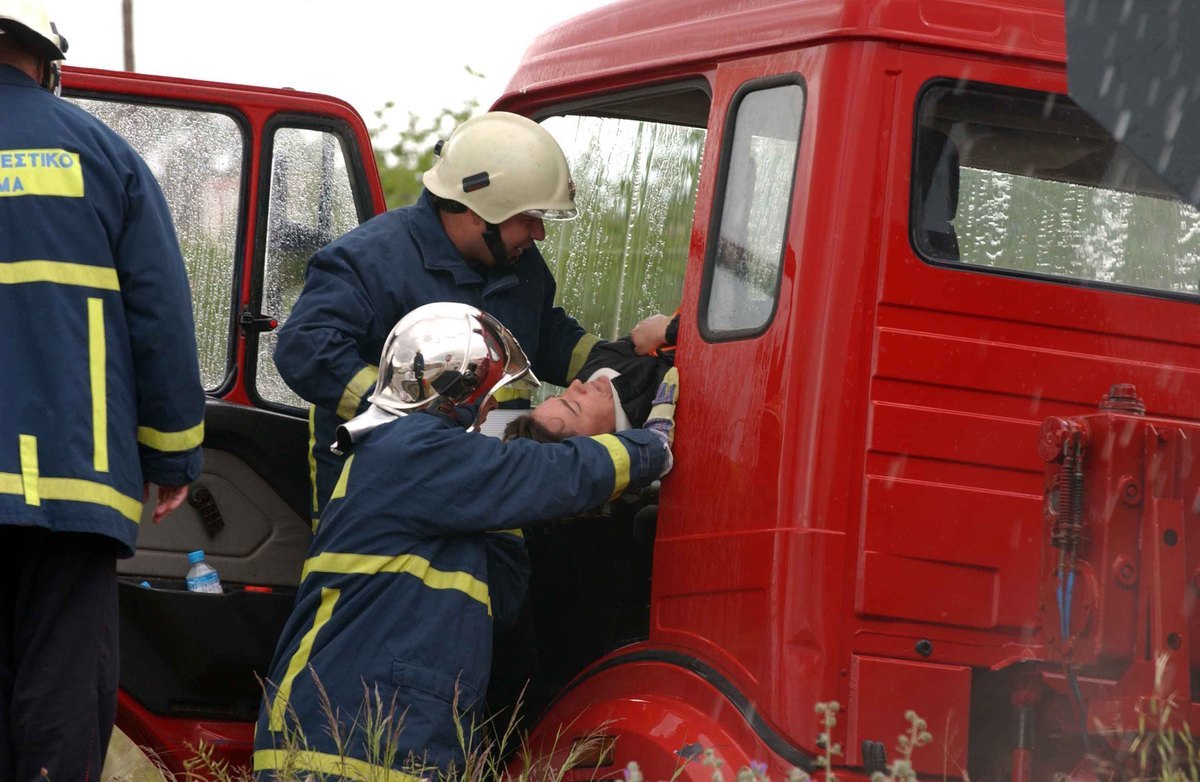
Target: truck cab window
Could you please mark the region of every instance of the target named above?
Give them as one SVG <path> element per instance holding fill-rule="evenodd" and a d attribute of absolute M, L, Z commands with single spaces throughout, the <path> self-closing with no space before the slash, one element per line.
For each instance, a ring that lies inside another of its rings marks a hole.
<path fill-rule="evenodd" d="M 164 191 L 179 239 L 190 282 L 202 381 L 209 392 L 217 389 L 225 382 L 230 364 L 231 307 L 244 162 L 244 132 L 232 117 L 213 111 L 193 110 L 118 101 L 75 98 L 73 102 L 99 118 L 129 141 L 147 163 Z"/>
<path fill-rule="evenodd" d="M 1064 95 L 1006 89 L 989 85 L 935 82 L 925 87 L 918 100 L 910 226 L 914 248 L 927 260 L 1025 276 L 1034 275 L 1080 284 L 1107 284 L 1169 294 L 1200 294 L 1200 212 L 1178 199 L 1158 177 Z"/>
<path fill-rule="evenodd" d="M 693 221 L 700 167 L 706 134 L 707 94 L 700 93 L 700 111 L 686 115 L 688 121 L 698 118 L 701 126 L 625 116 L 587 116 L 575 114 L 551 117 L 543 122 L 567 154 L 577 190 L 578 217 L 570 222 L 546 222 L 546 239 L 539 245 L 558 284 L 558 302 L 589 331 L 609 340 L 627 333 L 640 319 L 659 312 L 672 313 L 679 305 Z"/>
<path fill-rule="evenodd" d="M 728 131 L 715 214 L 719 214 L 719 223 L 711 234 L 706 273 L 705 300 L 701 305 L 703 333 L 718 339 L 749 337 L 761 332 L 773 315 L 778 291 L 805 100 L 804 88 L 798 83 L 790 83 L 763 88 L 752 87 L 734 100 L 732 132 Z"/>
<path fill-rule="evenodd" d="M 270 198 L 267 216 L 266 242 L 261 311 L 283 324 L 303 286 L 308 259 L 319 249 L 359 224 L 359 218 L 343 143 L 334 132 L 294 127 L 281 127 L 273 135 Z M 277 339 L 276 332 L 268 331 L 259 336 L 255 382 L 257 393 L 265 401 L 293 407 L 307 406 L 279 377 L 272 358 Z"/>

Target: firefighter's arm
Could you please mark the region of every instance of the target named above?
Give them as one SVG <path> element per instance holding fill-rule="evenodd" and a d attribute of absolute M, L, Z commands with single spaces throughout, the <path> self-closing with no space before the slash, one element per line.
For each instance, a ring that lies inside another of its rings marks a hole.
<path fill-rule="evenodd" d="M 664 474 L 671 464 L 670 448 L 674 431 L 674 409 L 678 396 L 678 374 L 673 368 L 666 377 L 655 400 L 659 400 L 644 428 L 594 436 L 569 438 L 561 443 L 546 444 L 520 438 L 505 443 L 483 435 L 457 437 L 450 447 L 423 452 L 421 469 L 428 471 L 432 480 L 420 482 L 419 493 L 429 496 L 406 498 L 405 509 L 424 534 L 465 533 L 508 528 L 567 517 L 600 507 L 629 489 L 643 487 Z M 444 502 L 447 484 L 471 489 L 455 491 L 454 502 Z"/>
<path fill-rule="evenodd" d="M 375 309 L 364 282 L 352 263 L 335 248 L 325 248 L 314 255 L 309 264 L 305 285 L 290 315 L 279 331 L 277 344 L 273 357 L 281 377 L 301 397 L 320 408 L 335 411 L 344 419 L 352 418 L 365 407 L 365 399 L 373 390 L 377 376 L 377 356 L 363 357 L 361 349 L 373 327 L 377 327 Z"/>
<path fill-rule="evenodd" d="M 114 253 L 130 343 L 137 399 L 137 437 L 144 481 L 168 487 L 187 486 L 201 472 L 205 396 L 200 377 L 191 300 L 185 266 L 164 196 L 149 169 L 138 158 L 127 184 L 128 207 Z"/>

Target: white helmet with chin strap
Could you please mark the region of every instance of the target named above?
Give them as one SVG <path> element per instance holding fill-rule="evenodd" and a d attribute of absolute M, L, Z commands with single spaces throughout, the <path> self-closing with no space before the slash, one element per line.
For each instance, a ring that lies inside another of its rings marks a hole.
<path fill-rule="evenodd" d="M 367 411 L 339 427 L 334 452 L 343 453 L 362 435 L 382 424 L 408 413 L 435 407 L 477 403 L 482 407 L 501 387 L 535 390 L 540 384 L 531 369 L 529 360 L 513 335 L 493 317 L 470 305 L 439 301 L 416 308 L 398 322 L 386 340 L 381 359 L 378 380 Z"/>
<path fill-rule="evenodd" d="M 499 237 L 497 225 L 518 214 L 549 220 L 566 220 L 576 217 L 575 188 L 565 155 L 551 134 L 539 124 L 521 115 L 496 111 L 470 118 L 455 129 L 448 139 L 439 141 L 435 151 L 439 158 L 423 176 L 423 184 L 434 196 L 465 205 L 488 224 L 483 236 L 498 266 L 510 263 Z"/>
<path fill-rule="evenodd" d="M 31 49 L 37 56 L 45 61 L 46 67 L 41 86 L 57 95 L 61 93 L 61 70 L 60 61 L 64 59 L 68 46 L 66 39 L 58 31 L 51 19 L 45 5 L 37 0 L 0 0 L 0 34 L 10 36 Z"/>

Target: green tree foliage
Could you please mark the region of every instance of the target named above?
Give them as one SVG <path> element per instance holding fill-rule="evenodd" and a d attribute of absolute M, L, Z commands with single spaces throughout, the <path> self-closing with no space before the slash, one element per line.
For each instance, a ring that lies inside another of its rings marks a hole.
<path fill-rule="evenodd" d="M 399 131 L 397 140 L 389 146 L 381 146 L 385 137 L 391 139 L 391 129 L 385 118 L 395 110 L 395 103 L 391 101 L 374 114 L 378 124 L 371 132 L 376 160 L 386 202 L 389 209 L 414 203 L 422 191 L 421 176 L 434 162 L 434 148 L 438 140 L 446 138 L 453 129 L 474 114 L 479 107 L 478 99 L 470 98 L 457 108 L 443 108 L 431 119 L 427 120 L 412 112 L 407 112 L 407 121 Z M 472 76 L 483 77 L 468 66 L 464 69 Z"/>

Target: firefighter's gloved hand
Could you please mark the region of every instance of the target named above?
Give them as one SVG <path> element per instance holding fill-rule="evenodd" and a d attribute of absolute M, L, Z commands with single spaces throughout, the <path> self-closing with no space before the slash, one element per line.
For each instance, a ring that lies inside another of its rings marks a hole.
<path fill-rule="evenodd" d="M 673 367 L 668 370 L 658 388 L 652 403 L 652 407 L 643 428 L 653 431 L 660 436 L 669 448 L 673 443 L 675 424 L 674 417 L 679 394 L 679 379 L 678 370 Z"/>

